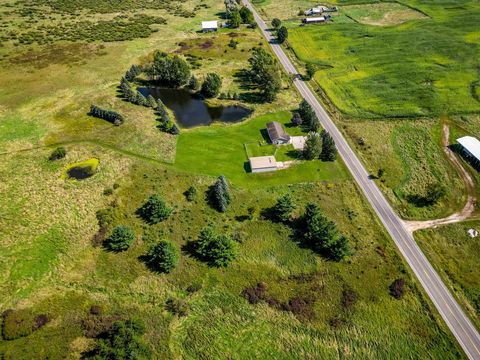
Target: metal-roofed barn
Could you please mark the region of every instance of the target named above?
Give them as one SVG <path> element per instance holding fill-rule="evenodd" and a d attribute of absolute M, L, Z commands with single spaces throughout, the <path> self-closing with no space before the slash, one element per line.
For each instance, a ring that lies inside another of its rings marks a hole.
<path fill-rule="evenodd" d="M 202 31 L 204 32 L 213 31 L 217 31 L 218 29 L 218 24 L 216 20 L 214 21 L 202 21 Z"/>
<path fill-rule="evenodd" d="M 282 144 L 288 144 L 290 141 L 290 135 L 287 134 L 280 123 L 279 123 L 275 121 L 267 123 L 267 131 L 270 139 L 272 143 L 277 145 Z"/>
<path fill-rule="evenodd" d="M 457 142 L 462 146 L 464 155 L 475 167 L 480 168 L 480 141 L 474 137 L 470 136 L 465 136 L 458 139 L 457 138 Z"/>
<path fill-rule="evenodd" d="M 259 173 L 263 172 L 276 171 L 277 169 L 277 164 L 276 160 L 274 156 L 261 156 L 259 157 L 253 157 L 249 158 L 250 165 L 252 174 L 253 173 Z"/>

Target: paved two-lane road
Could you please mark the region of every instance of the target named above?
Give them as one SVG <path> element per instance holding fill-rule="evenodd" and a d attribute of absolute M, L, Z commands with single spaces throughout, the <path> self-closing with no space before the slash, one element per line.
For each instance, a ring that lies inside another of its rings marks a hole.
<path fill-rule="evenodd" d="M 420 282 L 433 303 L 469 358 L 480 360 L 480 335 L 453 297 L 416 243 L 412 235 L 406 228 L 402 220 L 400 219 L 369 175 L 345 139 L 307 85 L 297 77 L 293 82 L 296 87 L 305 100 L 309 102 L 315 111 L 322 125 L 333 137 L 337 146 L 339 153 L 368 200 Z M 273 50 L 282 65 L 289 74 L 299 74 L 281 47 L 272 40 L 274 40 L 268 29 L 269 28 L 251 5 L 248 0 L 243 0 L 245 5 L 253 12 L 256 22 L 266 38 L 270 43 Z"/>

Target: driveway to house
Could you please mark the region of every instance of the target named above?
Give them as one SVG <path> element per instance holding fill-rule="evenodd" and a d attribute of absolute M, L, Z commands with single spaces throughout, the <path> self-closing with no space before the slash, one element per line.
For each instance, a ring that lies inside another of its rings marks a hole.
<path fill-rule="evenodd" d="M 303 149 L 305 145 L 305 137 L 303 136 L 291 136 L 291 143 L 293 146 L 295 150 L 303 150 Z"/>
<path fill-rule="evenodd" d="M 407 229 L 404 223 L 395 212 L 368 173 L 348 143 L 314 95 L 306 83 L 302 81 L 300 75 L 281 47 L 277 44 L 268 27 L 255 10 L 248 0 L 243 0 L 245 5 L 252 11 L 259 27 L 271 46 L 273 51 L 288 74 L 294 77 L 293 82 L 301 95 L 314 109 L 324 129 L 329 132 L 335 141 L 340 155 L 369 202 L 385 227 L 438 311 L 469 358 L 480 360 L 480 336 L 478 332 L 440 278 L 416 243 L 411 232 Z"/>

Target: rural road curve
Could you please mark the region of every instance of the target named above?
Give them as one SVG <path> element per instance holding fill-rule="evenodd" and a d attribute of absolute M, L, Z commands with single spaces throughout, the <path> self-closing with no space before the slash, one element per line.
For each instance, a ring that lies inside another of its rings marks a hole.
<path fill-rule="evenodd" d="M 408 231 L 403 222 L 390 205 L 373 180 L 369 179 L 369 175 L 366 170 L 345 139 L 307 85 L 298 76 L 293 82 L 302 96 L 314 109 L 323 127 L 331 134 L 335 141 L 340 155 L 356 181 L 413 271 L 433 303 L 469 358 L 480 360 L 480 336 L 478 332 L 440 278 L 414 240 L 412 233 Z M 288 74 L 299 75 L 297 70 L 284 52 L 280 45 L 276 44 L 266 24 L 258 14 L 248 0 L 243 0 L 244 4 L 253 12 L 255 20 L 264 35 L 271 45 L 273 51 Z"/>

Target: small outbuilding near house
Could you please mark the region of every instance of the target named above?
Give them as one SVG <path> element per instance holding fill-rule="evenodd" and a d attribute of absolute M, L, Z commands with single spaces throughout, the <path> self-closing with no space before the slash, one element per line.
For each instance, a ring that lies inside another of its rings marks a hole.
<path fill-rule="evenodd" d="M 267 131 L 270 139 L 272 143 L 276 145 L 283 144 L 288 144 L 290 141 L 290 135 L 287 134 L 284 130 L 281 124 L 275 121 L 267 123 Z"/>
<path fill-rule="evenodd" d="M 202 21 L 202 31 L 204 32 L 213 31 L 217 31 L 218 29 L 218 24 L 216 20 L 214 21 Z"/>
<path fill-rule="evenodd" d="M 309 18 L 305 18 L 301 21 L 305 24 L 318 23 L 322 23 L 327 21 L 330 18 L 327 14 L 326 16 L 314 17 Z"/>
<path fill-rule="evenodd" d="M 259 157 L 253 157 L 249 158 L 250 166 L 252 174 L 253 173 L 260 173 L 265 172 L 276 171 L 277 169 L 277 164 L 276 160 L 274 156 L 261 156 Z"/>
<path fill-rule="evenodd" d="M 463 153 L 466 158 L 476 167 L 480 167 L 480 141 L 474 137 L 470 136 L 465 136 L 458 139 L 457 138 L 457 142 L 462 146 Z"/>

